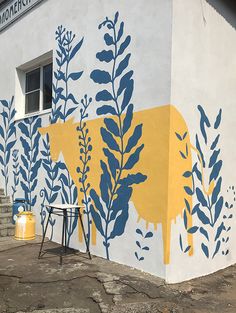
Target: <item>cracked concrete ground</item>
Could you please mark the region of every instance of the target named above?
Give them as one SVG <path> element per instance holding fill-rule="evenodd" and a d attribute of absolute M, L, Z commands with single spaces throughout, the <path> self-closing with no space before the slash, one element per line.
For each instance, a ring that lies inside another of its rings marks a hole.
<path fill-rule="evenodd" d="M 236 313 L 236 265 L 208 276 L 180 284 L 166 285 L 163 280 L 137 270 L 96 257 L 89 261 L 87 254 L 80 253 L 67 255 L 63 260 L 63 266 L 59 265 L 59 255 L 45 254 L 43 258 L 38 260 L 40 238 L 30 242 L 18 242 L 11 238 L 0 241 L 0 313 L 21 313 L 25 312 L 42 313 L 91 313 L 95 312 L 110 313 L 152 312 L 163 313 Z M 54 243 L 48 242 L 44 245 L 46 249 L 55 249 L 59 246 Z"/>

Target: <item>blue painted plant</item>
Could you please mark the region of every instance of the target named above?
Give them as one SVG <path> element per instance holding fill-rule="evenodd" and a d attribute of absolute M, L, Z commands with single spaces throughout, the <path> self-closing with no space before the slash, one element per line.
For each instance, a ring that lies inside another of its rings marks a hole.
<path fill-rule="evenodd" d="M 224 221 L 224 225 L 225 227 L 223 231 L 222 242 L 222 254 L 226 256 L 229 252 L 229 245 L 230 237 L 230 233 L 232 229 L 232 221 L 233 217 L 234 205 L 236 201 L 236 196 L 235 187 L 233 186 L 229 186 L 227 190 L 227 200 L 224 205 L 223 217 Z"/>
<path fill-rule="evenodd" d="M 79 42 L 75 42 L 75 35 L 70 31 L 66 30 L 63 26 L 59 26 L 56 32 L 57 49 L 56 50 L 57 56 L 55 60 L 57 65 L 57 69 L 54 73 L 55 80 L 53 84 L 53 98 L 51 118 L 50 117 L 51 123 L 56 123 L 59 118 L 65 122 L 77 108 L 78 103 L 73 94 L 69 92 L 69 81 L 76 81 L 80 78 L 84 71 L 74 72 L 70 72 L 70 65 L 72 61 L 77 54 L 81 47 L 83 42 L 83 37 Z"/>
<path fill-rule="evenodd" d="M 149 251 L 150 249 L 147 243 L 146 244 L 147 240 L 148 239 L 153 237 L 153 233 L 150 231 L 145 234 L 143 232 L 141 229 L 137 228 L 136 231 L 136 233 L 140 236 L 138 237 L 142 238 L 136 241 L 137 248 L 138 246 L 138 251 L 135 252 L 135 256 L 138 261 L 142 261 L 146 258 L 143 255 L 143 254 L 145 251 Z"/>
<path fill-rule="evenodd" d="M 41 212 L 40 212 L 42 229 L 44 232 L 44 225 L 46 217 L 46 213 L 47 209 L 46 210 L 45 204 L 50 204 L 56 201 L 58 195 L 61 188 L 58 184 L 58 174 L 61 162 L 54 163 L 51 158 L 50 151 L 50 146 L 48 133 L 45 138 L 43 140 L 43 150 L 41 150 L 42 158 L 42 165 L 45 170 L 46 175 L 45 179 L 46 187 L 42 188 L 40 192 L 41 197 L 43 197 L 43 201 L 41 205 Z M 53 236 L 53 228 L 55 224 L 56 220 L 51 217 L 50 216 L 49 224 L 50 222 L 51 230 L 51 239 Z"/>
<path fill-rule="evenodd" d="M 19 150 L 15 149 L 14 149 L 12 153 L 13 163 L 13 183 L 14 181 L 12 188 L 12 195 L 13 201 L 15 198 L 15 194 L 17 190 L 17 188 L 19 184 Z"/>
<path fill-rule="evenodd" d="M 39 145 L 40 135 L 37 128 L 41 127 L 41 118 L 35 117 L 27 118 L 23 121 L 18 124 L 18 126 L 21 131 L 21 135 L 20 139 L 23 149 L 24 153 L 21 154 L 20 175 L 21 173 L 22 179 L 20 182 L 22 189 L 23 189 L 25 198 L 29 204 L 30 210 L 34 206 L 36 202 L 37 196 L 34 192 L 36 188 L 38 181 L 38 171 L 40 167 L 41 163 L 41 159 L 39 157 Z"/>
<path fill-rule="evenodd" d="M 78 203 L 78 193 L 77 188 L 73 181 L 65 164 L 61 162 L 60 167 L 61 171 L 62 170 L 59 176 L 59 180 L 61 185 L 61 197 L 62 203 L 67 203 L 77 205 Z M 78 216 L 77 213 L 75 217 L 73 217 L 69 218 L 69 221 L 67 225 L 67 245 L 69 245 L 71 237 L 77 225 L 78 220 Z M 71 208 L 70 213 L 71 216 L 73 214 L 73 210 Z"/>
<path fill-rule="evenodd" d="M 187 178 L 192 177 L 192 189 L 187 186 L 184 187 L 187 194 L 193 196 L 195 193 L 198 201 L 192 210 L 186 198 L 185 201 L 186 207 L 184 211 L 184 225 L 188 233 L 194 233 L 199 231 L 203 237 L 203 241 L 201 244 L 201 248 L 205 256 L 214 258 L 220 250 L 222 233 L 225 229 L 224 222 L 222 216 L 222 211 L 224 200 L 221 191 L 222 178 L 220 174 L 223 162 L 220 158 L 220 150 L 218 146 L 220 134 L 216 134 L 212 142 L 209 144 L 208 134 L 207 129 L 211 128 L 213 132 L 217 131 L 220 125 L 221 121 L 222 110 L 220 110 L 213 125 L 212 126 L 203 108 L 199 104 L 198 109 L 200 113 L 200 128 L 202 140 L 200 140 L 198 135 L 196 135 L 196 148 L 192 148 L 197 151 L 198 160 L 193 167 L 192 172 L 186 172 L 182 175 Z M 192 215 L 196 214 L 198 221 L 197 226 L 194 226 L 188 229 L 188 213 Z M 202 174 L 208 171 L 210 173 L 208 181 L 209 188 L 204 187 L 206 179 Z M 180 236 L 180 248 L 185 252 L 191 248 L 188 246 L 184 251 L 181 235 Z M 188 155 L 182 152 L 181 156 L 185 159 Z M 207 162 L 206 155 L 210 155 L 209 159 Z M 213 252 L 210 251 L 210 246 L 213 246 Z M 204 155 L 203 151 L 207 151 Z M 213 237 L 211 237 L 213 232 Z"/>
<path fill-rule="evenodd" d="M 14 121 L 15 115 L 16 112 L 13 104 L 14 100 L 13 96 L 10 101 L 4 100 L 0 101 L 3 107 L 3 111 L 0 114 L 1 118 L 0 129 L 0 163 L 2 166 L 1 173 L 5 183 L 5 194 L 8 195 L 9 170 L 9 163 L 11 155 L 11 152 L 15 144 L 16 140 L 16 136 L 15 125 Z"/>
<path fill-rule="evenodd" d="M 101 135 L 103 140 L 107 147 L 103 149 L 106 161 L 100 161 L 102 172 L 100 184 L 101 199 L 95 190 L 91 188 L 90 195 L 93 201 L 90 207 L 92 216 L 97 229 L 103 238 L 103 244 L 105 247 L 107 260 L 109 257 L 109 253 L 110 241 L 124 233 L 129 214 L 129 203 L 132 193 L 132 185 L 141 183 L 146 180 L 146 176 L 140 173 L 134 174 L 128 174 L 139 160 L 141 151 L 144 147 L 143 143 L 137 147 L 137 145 L 142 135 L 142 124 L 137 125 L 132 134 L 128 136 L 128 132 L 131 127 L 133 116 L 133 106 L 130 102 L 134 88 L 133 71 L 127 71 L 131 54 L 126 52 L 131 40 L 130 36 L 124 37 L 124 22 L 118 23 L 119 14 L 117 12 L 113 21 L 107 18 L 99 25 L 99 29 L 105 27 L 109 30 L 104 36 L 104 40 L 106 45 L 109 50 L 104 50 L 95 54 L 98 60 L 106 63 L 106 69 L 110 64 L 110 72 L 98 69 L 94 70 L 90 76 L 93 81 L 98 84 L 105 85 L 105 89 L 97 93 L 96 98 L 97 102 L 108 102 L 97 109 L 97 115 L 103 115 L 108 114 L 112 116 L 104 119 L 104 127 L 101 128 Z"/>
<path fill-rule="evenodd" d="M 90 152 L 92 151 L 91 139 L 89 136 L 89 130 L 86 126 L 85 120 L 88 116 L 87 110 L 92 101 L 92 98 L 88 98 L 86 94 L 81 101 L 82 107 L 80 110 L 80 120 L 79 125 L 77 128 L 79 134 L 79 138 L 80 154 L 81 152 L 80 158 L 81 166 L 77 167 L 77 171 L 80 175 L 79 181 L 81 185 L 80 191 L 83 193 L 84 197 L 81 202 L 85 205 L 84 213 L 87 219 L 87 235 L 86 233 L 88 245 L 90 245 L 91 229 L 92 220 L 91 219 L 90 205 L 91 199 L 89 196 L 90 183 L 88 181 L 88 173 L 90 169 L 89 166 L 89 162 L 91 158 Z"/>

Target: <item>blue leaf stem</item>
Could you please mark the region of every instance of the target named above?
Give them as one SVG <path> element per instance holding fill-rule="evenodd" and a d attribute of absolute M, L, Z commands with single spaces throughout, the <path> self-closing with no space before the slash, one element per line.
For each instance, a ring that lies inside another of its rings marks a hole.
<path fill-rule="evenodd" d="M 84 214 L 86 214 L 87 220 L 87 231 L 86 238 L 87 236 L 88 245 L 90 245 L 91 231 L 91 225 L 92 221 L 90 207 L 91 198 L 89 197 L 89 193 L 90 185 L 88 182 L 89 162 L 91 159 L 90 151 L 92 150 L 91 139 L 89 136 L 89 130 L 86 126 L 85 120 L 88 116 L 87 111 L 92 101 L 92 98 L 88 98 L 86 94 L 81 101 L 82 107 L 80 110 L 80 119 L 79 126 L 76 128 L 79 133 L 79 137 L 80 153 L 81 153 L 80 160 L 83 166 L 77 167 L 77 171 L 80 175 L 79 181 L 81 185 L 80 191 L 83 193 L 84 197 L 82 200 L 82 202 L 85 206 Z"/>

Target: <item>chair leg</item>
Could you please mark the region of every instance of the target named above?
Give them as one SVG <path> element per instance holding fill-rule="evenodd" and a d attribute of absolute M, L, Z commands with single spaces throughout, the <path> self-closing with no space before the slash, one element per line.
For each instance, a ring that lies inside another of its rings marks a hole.
<path fill-rule="evenodd" d="M 63 210 L 63 221 L 62 236 L 61 244 L 60 259 L 60 265 L 62 265 L 62 256 L 64 248 L 65 232 L 65 214 Z"/>
<path fill-rule="evenodd" d="M 41 255 L 44 242 L 48 226 L 52 211 L 52 209 L 50 209 L 47 221 L 46 226 L 44 230 L 43 236 L 41 244 L 39 253 L 38 258 L 39 260 L 41 256 Z"/>

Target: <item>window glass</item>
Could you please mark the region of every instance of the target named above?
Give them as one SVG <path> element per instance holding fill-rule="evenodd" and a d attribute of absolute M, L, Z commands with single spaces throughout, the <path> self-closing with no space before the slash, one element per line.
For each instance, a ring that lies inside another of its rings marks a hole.
<path fill-rule="evenodd" d="M 52 64 L 50 64 L 48 65 L 43 67 L 43 109 L 47 109 L 51 108 L 52 104 Z"/>
<path fill-rule="evenodd" d="M 29 92 L 39 89 L 40 89 L 40 68 L 39 68 L 27 73 L 26 74 L 26 93 Z"/>
<path fill-rule="evenodd" d="M 25 113 L 31 113 L 39 111 L 39 107 L 40 91 L 38 90 L 33 92 L 32 92 L 25 95 Z"/>

